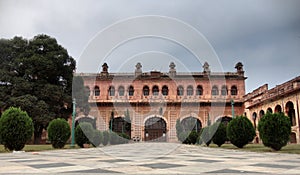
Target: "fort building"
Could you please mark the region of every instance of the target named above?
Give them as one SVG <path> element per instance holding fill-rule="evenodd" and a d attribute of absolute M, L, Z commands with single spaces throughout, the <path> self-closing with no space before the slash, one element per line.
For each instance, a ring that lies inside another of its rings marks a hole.
<path fill-rule="evenodd" d="M 299 137 L 299 133 L 300 129 L 299 124 L 300 123 L 299 119 L 299 108 L 300 86 L 300 76 L 281 84 L 271 89 L 268 89 L 268 83 L 256 89 L 252 92 L 244 96 L 244 100 L 245 110 L 247 117 L 252 121 L 255 128 L 257 128 L 258 123 L 261 117 L 268 111 L 272 113 L 278 112 L 282 112 L 289 117 L 291 124 L 292 128 L 292 132 L 290 138 L 291 143 L 300 143 Z M 257 137 L 254 142 L 260 142 L 258 131 L 257 132 Z"/>
<path fill-rule="evenodd" d="M 143 141 L 162 141 L 173 142 L 177 141 L 176 132 L 176 122 L 178 118 L 181 123 L 186 124 L 190 121 L 195 121 L 196 125 L 192 129 L 198 131 L 209 123 L 217 120 L 228 121 L 232 118 L 232 108 L 233 106 L 235 115 L 243 115 L 245 111 L 244 102 L 247 104 L 247 115 L 256 111 L 250 101 L 251 95 L 245 96 L 245 77 L 242 63 L 237 63 L 233 72 L 215 72 L 211 71 L 208 63 L 203 64 L 203 68 L 198 72 L 177 72 L 175 64 L 171 61 L 168 72 L 153 71 L 147 72 L 142 72 L 142 63 L 137 63 L 135 67 L 131 73 L 117 73 L 109 72 L 109 67 L 105 62 L 102 66 L 102 71 L 98 73 L 78 73 L 77 75 L 82 77 L 84 81 L 84 85 L 89 93 L 89 102 L 91 109 L 89 115 L 95 118 L 97 130 L 109 130 L 109 128 L 116 132 L 126 132 L 133 139 L 139 139 Z M 132 126 L 128 127 L 123 124 L 129 119 Z M 295 98 L 290 100 L 295 104 Z M 245 97 L 250 100 L 245 102 Z M 297 128 L 297 120 L 295 126 Z"/>

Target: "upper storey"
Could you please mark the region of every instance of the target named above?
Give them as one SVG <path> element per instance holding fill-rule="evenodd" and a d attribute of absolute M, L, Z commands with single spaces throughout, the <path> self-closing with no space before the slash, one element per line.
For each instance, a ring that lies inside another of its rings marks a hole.
<path fill-rule="evenodd" d="M 299 76 L 295 78 L 275 87 L 271 89 L 268 89 L 268 84 L 266 84 L 256 89 L 252 92 L 244 96 L 245 106 L 247 108 L 251 108 L 255 106 L 259 105 L 282 98 L 282 97 L 286 97 L 289 95 L 300 91 L 300 76 Z"/>
<path fill-rule="evenodd" d="M 99 73 L 81 73 L 76 75 L 82 76 L 84 81 L 85 86 L 90 93 L 90 102 L 108 102 L 112 100 L 116 101 L 128 100 L 132 102 L 141 102 L 149 100 L 155 101 L 163 99 L 172 102 L 180 102 L 184 101 L 193 102 L 209 102 L 221 100 L 229 100 L 233 99 L 237 102 L 242 102 L 242 99 L 245 94 L 245 77 L 242 63 L 237 63 L 235 67 L 237 72 L 211 72 L 209 65 L 207 62 L 203 65 L 203 72 L 177 72 L 175 63 L 171 62 L 169 66 L 169 72 L 163 73 L 159 71 L 143 72 L 141 63 L 136 64 L 134 73 L 110 73 L 108 70 L 108 66 L 105 62 L 102 66 L 102 71 Z"/>

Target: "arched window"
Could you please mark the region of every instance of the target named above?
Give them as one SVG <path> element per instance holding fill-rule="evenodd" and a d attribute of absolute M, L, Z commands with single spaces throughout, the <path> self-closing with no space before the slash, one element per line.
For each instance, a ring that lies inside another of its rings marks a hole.
<path fill-rule="evenodd" d="M 193 94 L 193 87 L 191 85 L 187 87 L 187 96 L 192 96 Z"/>
<path fill-rule="evenodd" d="M 268 112 L 273 113 L 272 107 L 271 109 L 270 106 L 267 110 Z"/>
<path fill-rule="evenodd" d="M 132 86 L 130 86 L 128 91 L 128 95 L 131 96 L 135 95 L 134 94 L 134 87 Z"/>
<path fill-rule="evenodd" d="M 224 85 L 223 85 L 221 90 L 221 94 L 222 96 L 226 96 L 228 92 L 227 89 L 228 88 Z"/>
<path fill-rule="evenodd" d="M 232 86 L 231 89 L 231 95 L 237 95 L 238 94 L 237 87 L 236 86 Z"/>
<path fill-rule="evenodd" d="M 149 96 L 149 87 L 148 86 L 144 86 L 143 88 L 143 92 L 144 96 Z"/>
<path fill-rule="evenodd" d="M 159 94 L 159 90 L 158 86 L 153 86 L 152 92 L 154 96 L 157 96 Z"/>
<path fill-rule="evenodd" d="M 213 92 L 211 92 L 213 96 L 219 95 L 219 91 L 217 86 L 213 86 L 212 91 Z"/>
<path fill-rule="evenodd" d="M 274 112 L 277 113 L 281 113 L 282 111 L 282 109 L 280 105 L 277 105 L 275 108 Z"/>
<path fill-rule="evenodd" d="M 100 90 L 98 86 L 95 86 L 94 89 L 94 95 L 96 96 L 100 96 Z"/>
<path fill-rule="evenodd" d="M 109 96 L 115 96 L 115 90 L 114 86 L 110 86 L 109 89 Z"/>
<path fill-rule="evenodd" d="M 286 105 L 285 109 L 289 118 L 290 118 L 291 125 L 294 126 L 296 125 L 296 123 L 295 110 L 293 102 L 290 101 L 286 103 Z"/>
<path fill-rule="evenodd" d="M 163 86 L 162 88 L 162 92 L 163 96 L 167 96 L 168 94 L 168 87 L 167 86 Z"/>
<path fill-rule="evenodd" d="M 125 90 L 123 86 L 120 86 L 118 90 L 119 96 L 124 96 L 124 92 Z"/>
<path fill-rule="evenodd" d="M 199 96 L 203 95 L 203 90 L 202 86 L 198 85 L 196 91 L 196 95 L 200 95 Z"/>
<path fill-rule="evenodd" d="M 184 92 L 184 88 L 182 86 L 178 86 L 177 89 L 177 95 L 179 96 L 183 96 Z"/>
<path fill-rule="evenodd" d="M 259 118 L 262 118 L 265 114 L 265 113 L 262 109 L 259 113 Z"/>

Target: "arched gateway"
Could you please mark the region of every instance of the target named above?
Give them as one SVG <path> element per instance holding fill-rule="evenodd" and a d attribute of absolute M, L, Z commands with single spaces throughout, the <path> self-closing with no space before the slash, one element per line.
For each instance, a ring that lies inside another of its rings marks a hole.
<path fill-rule="evenodd" d="M 145 121 L 145 136 L 144 134 L 145 141 L 166 142 L 164 141 L 167 141 L 166 135 L 167 129 L 167 125 L 164 119 L 156 116 L 149 118 Z"/>

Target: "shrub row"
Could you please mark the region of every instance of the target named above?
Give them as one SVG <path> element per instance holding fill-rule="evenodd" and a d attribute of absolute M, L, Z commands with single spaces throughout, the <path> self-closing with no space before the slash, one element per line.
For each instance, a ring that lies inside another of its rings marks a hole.
<path fill-rule="evenodd" d="M 185 144 L 194 144 L 196 143 L 201 144 L 205 143 L 208 147 L 211 142 L 216 143 L 219 147 L 227 141 L 229 141 L 238 148 L 242 148 L 254 139 L 256 135 L 255 129 L 250 121 L 247 117 L 243 116 L 237 116 L 229 122 L 226 127 L 223 123 L 217 122 L 212 125 L 202 128 L 199 134 L 194 131 L 190 132 L 185 132 L 181 126 L 179 120 L 177 120 L 176 127 L 177 134 L 178 140 Z M 269 112 L 261 118 L 258 124 L 258 129 L 260 137 L 264 145 L 273 149 L 274 150 L 279 150 L 287 144 L 290 138 L 291 129 L 291 125 L 288 117 L 281 113 L 275 113 L 273 114 Z"/>
<path fill-rule="evenodd" d="M 84 147 L 84 144 L 91 144 L 95 147 L 100 146 L 98 145 L 103 144 L 105 147 L 109 142 L 111 145 L 120 144 L 124 144 L 129 142 L 130 138 L 127 134 L 123 133 L 117 133 L 108 131 L 104 131 L 102 132 L 98 130 L 94 130 L 91 124 L 86 122 L 82 122 L 76 127 L 75 132 L 75 141 L 79 147 Z"/>

